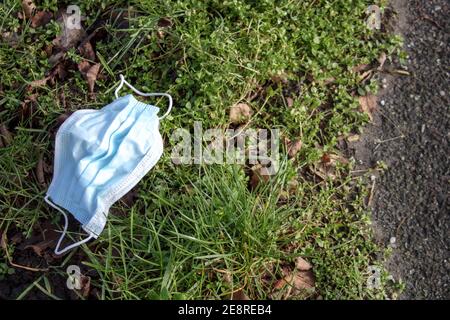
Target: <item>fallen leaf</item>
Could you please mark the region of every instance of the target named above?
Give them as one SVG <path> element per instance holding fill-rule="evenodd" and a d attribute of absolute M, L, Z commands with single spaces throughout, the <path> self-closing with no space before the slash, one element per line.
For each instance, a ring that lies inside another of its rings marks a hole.
<path fill-rule="evenodd" d="M 373 70 L 369 70 L 364 72 L 359 76 L 360 81 L 362 81 L 366 80 L 369 76 L 373 74 Z"/>
<path fill-rule="evenodd" d="M 333 181 L 336 177 L 336 163 L 347 164 L 348 160 L 341 155 L 328 153 L 324 153 L 321 158 L 321 161 L 313 166 L 312 170 L 314 174 L 315 174 L 324 180 L 327 180 L 327 178 L 331 178 Z"/>
<path fill-rule="evenodd" d="M 34 104 L 36 103 L 37 95 L 36 93 L 29 95 L 21 104 L 21 115 L 22 119 L 26 119 L 30 117 L 33 114 L 34 110 Z"/>
<path fill-rule="evenodd" d="M 55 239 L 47 239 L 35 244 L 25 246 L 24 249 L 26 249 L 31 248 L 38 256 L 42 256 L 46 249 L 53 247 L 55 243 Z"/>
<path fill-rule="evenodd" d="M 301 271 L 297 273 L 296 274 L 293 279 L 294 279 L 294 285 L 295 289 L 299 290 L 306 289 L 311 289 L 315 287 L 315 281 L 313 272 L 310 270 L 306 270 L 308 271 Z"/>
<path fill-rule="evenodd" d="M 321 161 L 323 164 L 327 164 L 331 162 L 331 158 L 329 154 L 328 153 L 324 153 L 321 158 Z"/>
<path fill-rule="evenodd" d="M 100 69 L 100 65 L 99 63 L 92 65 L 88 62 L 84 60 L 78 64 L 78 68 L 81 73 L 86 80 L 88 84 L 88 88 L 90 93 L 93 93 L 96 80 Z"/>
<path fill-rule="evenodd" d="M 355 142 L 359 140 L 360 138 L 361 137 L 357 134 L 352 134 L 354 135 L 350 135 L 347 137 L 347 141 L 350 142 Z"/>
<path fill-rule="evenodd" d="M 292 296 L 295 296 L 305 291 L 313 291 L 315 287 L 315 281 L 313 273 L 310 269 L 306 271 L 297 271 L 292 272 L 283 278 L 277 281 L 273 287 L 272 298 L 277 299 L 287 299 Z"/>
<path fill-rule="evenodd" d="M 26 18 L 31 18 L 36 8 L 36 6 L 32 0 L 23 0 L 22 3 L 22 7 Z"/>
<path fill-rule="evenodd" d="M 79 48 L 81 56 L 89 60 L 94 61 L 96 56 L 93 48 L 91 43 L 89 41 L 85 41 Z"/>
<path fill-rule="evenodd" d="M 376 109 L 377 101 L 377 99 L 375 95 L 367 95 L 365 96 L 361 96 L 360 95 L 359 100 L 361 111 L 365 112 L 369 117 L 369 118 L 372 122 L 373 119 L 373 114 Z"/>
<path fill-rule="evenodd" d="M 34 28 L 35 28 L 46 25 L 47 24 L 52 20 L 53 16 L 53 15 L 51 12 L 47 11 L 38 11 L 31 19 L 31 27 Z"/>
<path fill-rule="evenodd" d="M 8 146 L 12 141 L 13 140 L 12 135 L 5 124 L 3 123 L 1 123 L 0 126 L 0 137 L 3 141 L 4 146 Z"/>
<path fill-rule="evenodd" d="M 44 162 L 42 154 L 39 158 L 36 169 L 36 173 L 38 182 L 41 186 L 45 186 L 44 166 Z"/>
<path fill-rule="evenodd" d="M 295 157 L 296 154 L 301 150 L 302 146 L 302 141 L 299 139 L 296 140 L 288 143 L 288 154 L 289 158 L 291 158 Z"/>
<path fill-rule="evenodd" d="M 387 58 L 387 56 L 385 52 L 382 52 L 379 57 L 378 60 L 379 65 L 378 68 L 379 71 L 382 70 Z"/>
<path fill-rule="evenodd" d="M 291 97 L 287 97 L 286 100 L 287 105 L 290 109 L 293 105 L 294 103 L 294 101 Z"/>
<path fill-rule="evenodd" d="M 48 257 L 53 255 L 53 251 L 48 248 L 54 248 L 55 245 L 61 234 L 57 230 L 56 226 L 48 220 L 37 224 L 35 230 L 40 232 L 35 232 L 32 236 L 24 241 L 21 245 L 17 247 L 20 250 L 24 250 L 31 249 L 39 256 L 44 257 Z M 44 170 L 45 172 L 45 165 Z"/>
<path fill-rule="evenodd" d="M 269 175 L 262 174 L 264 173 L 264 168 L 260 167 L 257 168 L 252 170 L 250 182 L 250 185 L 251 189 L 256 189 L 256 188 L 259 184 L 264 183 L 269 181 Z"/>
<path fill-rule="evenodd" d="M 362 71 L 368 71 L 366 70 L 370 69 L 370 65 L 368 64 L 362 64 L 358 65 L 352 68 L 352 71 L 356 73 L 358 73 Z"/>
<path fill-rule="evenodd" d="M 57 75 L 60 80 L 64 80 L 66 78 L 67 74 L 67 72 L 63 64 L 62 63 L 58 63 L 52 70 L 50 74 L 51 79 L 53 82 L 56 75 Z"/>
<path fill-rule="evenodd" d="M 32 81 L 29 85 L 30 88 L 45 86 L 50 78 L 48 75 L 47 77 L 40 79 Z"/>
<path fill-rule="evenodd" d="M 234 291 L 231 295 L 230 300 L 250 300 L 248 296 L 247 296 L 243 290 L 244 289 L 238 289 L 240 290 Z"/>
<path fill-rule="evenodd" d="M 0 247 L 4 250 L 6 251 L 7 249 L 7 239 L 6 232 L 2 231 L 0 231 Z"/>
<path fill-rule="evenodd" d="M 295 262 L 295 266 L 297 270 L 302 271 L 307 271 L 311 269 L 312 268 L 311 264 L 301 257 L 297 257 Z"/>
<path fill-rule="evenodd" d="M 233 123 L 240 123 L 245 121 L 251 118 L 253 112 L 250 106 L 245 103 L 240 103 L 230 108 L 230 121 Z"/>
<path fill-rule="evenodd" d="M 80 280 L 80 285 L 81 287 L 79 291 L 84 298 L 87 298 L 89 295 L 91 287 L 90 286 L 91 282 L 91 278 L 89 276 L 81 275 Z"/>

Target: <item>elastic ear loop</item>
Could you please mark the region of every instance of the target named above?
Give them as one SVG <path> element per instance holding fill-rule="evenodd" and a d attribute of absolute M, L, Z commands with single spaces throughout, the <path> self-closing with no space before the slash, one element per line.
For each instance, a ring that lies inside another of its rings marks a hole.
<path fill-rule="evenodd" d="M 87 242 L 93 238 L 93 234 L 91 234 L 86 238 L 70 245 L 61 250 L 59 249 L 62 242 L 67 232 L 68 226 L 68 219 L 67 215 L 64 211 L 54 204 L 48 199 L 48 194 L 44 199 L 49 205 L 57 210 L 61 213 L 63 214 L 65 221 L 63 232 L 57 243 L 55 250 L 54 249 L 55 254 L 59 255 L 64 253 L 82 244 Z"/>
<path fill-rule="evenodd" d="M 168 98 L 169 100 L 169 105 L 168 109 L 165 114 L 158 118 L 161 120 L 165 118 L 170 112 L 172 108 L 173 103 L 173 99 L 172 98 L 169 94 L 165 93 L 144 93 L 140 91 L 133 86 L 128 82 L 127 82 L 122 74 L 120 74 L 120 77 L 121 81 L 118 87 L 116 88 L 115 93 L 115 97 L 119 99 L 118 93 L 125 83 L 132 91 L 142 96 L 164 96 Z"/>

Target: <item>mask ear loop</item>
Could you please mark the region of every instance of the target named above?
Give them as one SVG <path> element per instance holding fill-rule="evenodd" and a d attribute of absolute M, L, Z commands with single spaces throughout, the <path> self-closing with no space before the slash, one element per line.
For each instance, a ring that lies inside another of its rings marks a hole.
<path fill-rule="evenodd" d="M 63 214 L 65 221 L 63 232 L 57 243 L 55 250 L 54 249 L 55 254 L 60 255 L 82 244 L 87 242 L 93 238 L 93 234 L 91 234 L 86 238 L 70 245 L 61 250 L 60 251 L 60 247 L 61 243 L 65 236 L 67 232 L 68 226 L 68 219 L 67 215 L 64 211 L 54 204 L 48 199 L 48 194 L 44 199 L 49 205 L 57 210 L 61 213 Z"/>
<path fill-rule="evenodd" d="M 164 96 L 168 98 L 169 100 L 169 105 L 168 109 L 165 114 L 158 118 L 161 120 L 165 118 L 171 111 L 173 103 L 173 99 L 172 98 L 169 94 L 165 93 L 145 93 L 140 91 L 133 86 L 128 82 L 127 82 L 122 74 L 120 74 L 120 77 L 121 81 L 119 85 L 116 89 L 115 92 L 115 96 L 117 100 L 119 98 L 118 93 L 125 83 L 132 91 L 142 96 L 148 96 L 146 97 L 153 96 Z"/>

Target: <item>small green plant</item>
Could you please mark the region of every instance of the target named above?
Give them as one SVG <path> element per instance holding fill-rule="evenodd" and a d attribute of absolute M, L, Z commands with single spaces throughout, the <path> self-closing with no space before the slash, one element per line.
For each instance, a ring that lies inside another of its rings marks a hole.
<path fill-rule="evenodd" d="M 9 265 L 5 262 L 0 262 L 0 281 L 5 279 L 6 276 L 11 275 L 15 273 L 15 269 L 8 266 Z"/>

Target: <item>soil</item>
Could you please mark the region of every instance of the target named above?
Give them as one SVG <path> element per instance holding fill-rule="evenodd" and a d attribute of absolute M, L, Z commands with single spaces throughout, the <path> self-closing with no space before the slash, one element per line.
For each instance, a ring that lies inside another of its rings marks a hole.
<path fill-rule="evenodd" d="M 449 214 L 450 152 L 450 96 L 449 87 L 450 81 L 449 2 L 445 0 L 424 1 L 416 0 L 392 0 L 391 7 L 395 22 L 395 32 L 403 35 L 406 52 L 409 56 L 406 70 L 410 75 L 394 74 L 399 65 L 395 61 L 383 69 L 392 71 L 380 74 L 385 85 L 378 98 L 378 111 L 374 116 L 374 121 L 364 132 L 359 141 L 350 146 L 354 156 L 363 168 L 373 168 L 377 161 L 384 161 L 389 167 L 382 175 L 376 176 L 371 201 L 376 235 L 379 241 L 392 248 L 392 254 L 386 266 L 397 280 L 401 279 L 405 287 L 399 299 L 450 299 L 450 218 Z"/>

